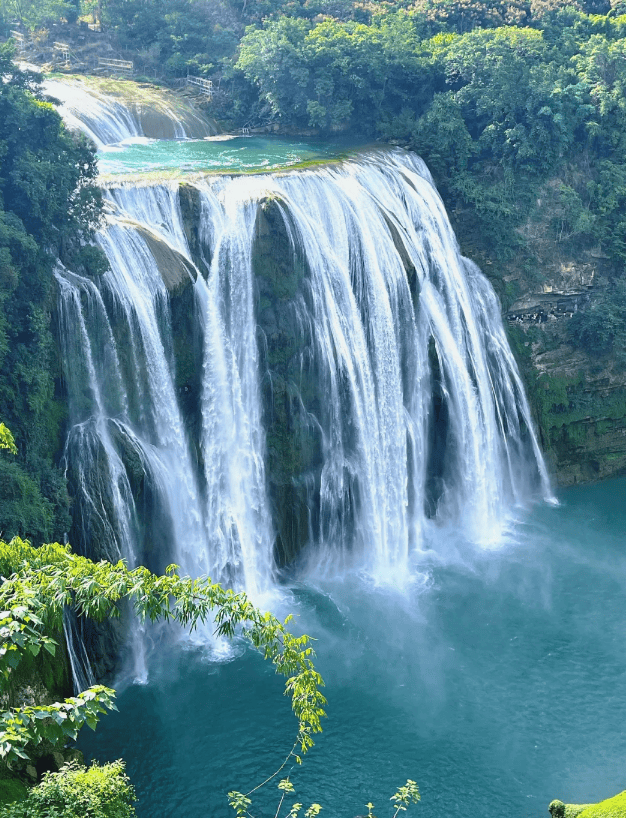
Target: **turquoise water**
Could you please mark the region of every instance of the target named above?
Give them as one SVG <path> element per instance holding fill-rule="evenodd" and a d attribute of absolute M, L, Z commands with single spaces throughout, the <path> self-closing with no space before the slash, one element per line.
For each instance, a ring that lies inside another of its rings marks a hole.
<path fill-rule="evenodd" d="M 550 799 L 590 803 L 624 789 L 623 762 L 626 752 L 626 550 L 626 479 L 563 492 L 559 508 L 538 507 L 519 519 L 500 548 L 481 552 L 452 534 L 437 533 L 436 548 L 422 556 L 411 592 L 405 595 L 377 588 L 357 577 L 321 584 L 298 584 L 285 589 L 280 611 L 294 610 L 300 627 L 317 637 L 318 666 L 327 683 L 328 719 L 315 747 L 292 774 L 298 801 L 319 801 L 332 818 L 355 818 L 371 798 L 379 817 L 391 815 L 390 794 L 409 777 L 418 781 L 423 798 L 412 814 L 426 818 L 544 817 Z M 139 818 L 201 818 L 234 815 L 227 806 L 226 791 L 251 789 L 278 766 L 291 746 L 296 727 L 279 679 L 250 650 L 220 665 L 207 661 L 200 649 L 168 647 L 154 651 L 149 685 L 127 687 L 118 698 L 120 713 L 105 717 L 96 733 L 83 734 L 80 745 L 88 756 L 106 760 L 123 756 L 138 793 Z M 274 816 L 279 794 L 273 785 L 251 813 Z"/>
<path fill-rule="evenodd" d="M 178 175 L 185 172 L 275 170 L 303 162 L 328 160 L 342 155 L 353 144 L 340 140 L 292 140 L 276 137 L 221 136 L 203 140 L 155 140 L 143 138 L 132 139 L 122 144 L 103 149 L 98 155 L 99 170 L 102 175 L 109 175 L 175 171 Z"/>

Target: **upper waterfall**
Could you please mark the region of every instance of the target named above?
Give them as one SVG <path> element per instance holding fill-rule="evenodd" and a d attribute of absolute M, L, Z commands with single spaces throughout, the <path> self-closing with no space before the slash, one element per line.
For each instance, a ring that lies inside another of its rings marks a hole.
<path fill-rule="evenodd" d="M 432 532 L 442 526 L 458 527 L 479 545 L 495 540 L 512 508 L 533 498 L 550 499 L 550 487 L 517 368 L 506 339 L 495 294 L 477 267 L 461 256 L 442 203 L 422 161 L 398 150 L 370 152 L 337 165 L 295 172 L 233 177 L 206 177 L 179 184 L 110 187 L 111 214 L 98 239 L 111 268 L 97 283 L 59 269 L 63 342 L 72 402 L 72 423 L 66 453 L 81 528 L 74 533 L 84 546 L 102 531 L 118 554 L 160 569 L 174 560 L 192 575 L 202 573 L 257 594 L 272 586 L 277 567 L 307 554 L 309 570 L 364 570 L 381 582 L 404 583 L 424 547 L 434 547 Z"/>
<path fill-rule="evenodd" d="M 129 81 L 56 76 L 45 78 L 44 92 L 59 103 L 58 110 L 68 127 L 85 133 L 100 149 L 134 138 L 173 139 L 203 138 L 216 133 L 216 126 L 186 100 L 165 89 L 159 89 L 153 86 L 142 86 Z"/>

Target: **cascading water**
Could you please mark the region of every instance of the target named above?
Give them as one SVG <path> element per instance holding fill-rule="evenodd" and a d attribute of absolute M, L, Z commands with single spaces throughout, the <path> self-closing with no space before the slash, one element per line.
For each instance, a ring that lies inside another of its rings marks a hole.
<path fill-rule="evenodd" d="M 476 541 L 494 540 L 505 521 L 507 510 L 535 493 L 550 498 L 549 482 L 532 428 L 528 405 L 505 337 L 495 294 L 477 268 L 461 256 L 442 204 L 423 162 L 401 153 L 379 153 L 335 169 L 263 179 L 251 187 L 257 197 L 275 195 L 289 229 L 292 246 L 304 256 L 308 270 L 306 282 L 297 296 L 302 338 L 311 348 L 324 400 L 317 419 L 322 431 L 322 456 L 315 561 L 329 559 L 337 567 L 351 550 L 351 562 L 379 579 L 397 583 L 410 574 L 410 554 L 430 543 L 425 528 L 429 518 L 461 526 Z M 439 424 L 433 416 L 433 390 L 438 387 L 447 422 Z"/>
<path fill-rule="evenodd" d="M 478 268 L 461 257 L 442 204 L 421 161 L 404 152 L 375 152 L 330 168 L 275 175 L 206 178 L 177 185 L 120 186 L 107 192 L 112 212 L 98 239 L 111 268 L 95 283 L 59 268 L 61 331 L 69 385 L 72 423 L 65 452 L 77 507 L 74 542 L 85 550 L 98 541 L 101 555 L 162 570 L 173 561 L 191 575 L 205 574 L 258 597 L 272 588 L 276 571 L 276 537 L 282 541 L 282 562 L 304 555 L 308 571 L 364 571 L 378 582 L 402 585 L 409 579 L 424 548 L 437 547 L 433 530 L 458 527 L 481 545 L 497 538 L 511 508 L 535 496 L 550 499 L 550 488 L 516 366 L 505 337 L 495 295 Z M 135 673 L 141 677 L 141 634 L 136 632 Z"/>
<path fill-rule="evenodd" d="M 91 280 L 58 266 L 59 328 L 69 399 L 70 424 L 65 453 L 75 523 L 68 539 L 78 551 L 163 571 L 168 564 L 249 592 L 258 605 L 300 616 L 298 627 L 318 637 L 319 667 L 327 682 L 334 726 L 298 775 L 298 798 L 336 805 L 342 818 L 356 814 L 381 775 L 374 799 L 388 798 L 386 776 L 412 775 L 423 785 L 424 811 L 437 816 L 464 790 L 475 815 L 489 815 L 494 793 L 514 791 L 517 817 L 525 814 L 531 779 L 544 780 L 570 707 L 559 705 L 572 667 L 562 655 L 572 638 L 561 631 L 561 606 L 573 604 L 588 563 L 553 545 L 542 527 L 550 514 L 568 518 L 564 510 L 518 510 L 533 499 L 551 501 L 550 486 L 494 292 L 475 265 L 462 257 L 429 173 L 419 159 L 400 150 L 369 151 L 337 164 L 298 171 L 235 176 L 192 175 L 162 183 L 104 182 L 108 217 L 97 239 L 109 262 L 109 271 Z M 205 659 L 233 658 L 232 649 L 201 630 L 199 650 L 179 651 L 180 632 L 171 627 L 143 628 L 130 617 L 95 634 L 80 618 L 65 623 L 77 686 L 99 677 L 120 672 L 150 683 L 120 692 L 121 721 L 107 720 L 94 736 L 80 739 L 89 756 L 127 759 L 144 815 L 222 815 L 233 770 L 251 788 L 274 762 L 261 760 L 292 737 L 277 721 L 272 679 L 252 652 L 208 666 Z M 596 631 L 579 627 L 570 648 L 577 658 L 595 649 Z M 175 733 L 177 750 L 146 766 L 145 755 L 170 744 Z M 347 788 L 343 765 L 348 757 L 358 772 Z M 565 565 L 564 594 L 549 579 Z M 541 731 L 549 737 L 541 754 Z"/>
<path fill-rule="evenodd" d="M 60 102 L 59 112 L 68 126 L 75 130 L 84 132 L 100 149 L 107 145 L 119 143 L 125 140 L 143 135 L 139 122 L 128 108 L 110 96 L 89 90 L 79 84 L 47 79 L 44 85 L 45 93 Z"/>
<path fill-rule="evenodd" d="M 58 110 L 68 127 L 84 133 L 95 143 L 99 150 L 131 140 L 140 140 L 146 137 L 176 139 L 203 138 L 216 132 L 214 126 L 184 100 L 176 98 L 173 94 L 158 93 L 153 89 L 144 89 L 138 93 L 134 84 L 117 81 L 110 81 L 102 87 L 92 77 L 89 82 L 72 77 L 60 79 L 46 78 L 44 82 L 44 92 L 58 102 Z"/>

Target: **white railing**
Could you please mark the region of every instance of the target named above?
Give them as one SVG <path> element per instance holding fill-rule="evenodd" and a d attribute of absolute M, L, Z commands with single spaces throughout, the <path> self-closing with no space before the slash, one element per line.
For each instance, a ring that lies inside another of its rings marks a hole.
<path fill-rule="evenodd" d="M 70 48 L 68 44 L 57 42 L 53 42 L 53 48 L 54 52 L 60 52 L 63 60 L 66 66 L 70 66 Z"/>
<path fill-rule="evenodd" d="M 130 74 L 134 73 L 134 63 L 131 61 L 112 59 L 107 59 L 99 57 L 98 60 L 98 67 L 111 70 L 119 73 Z"/>
<path fill-rule="evenodd" d="M 188 75 L 186 78 L 187 85 L 193 85 L 200 88 L 201 92 L 205 95 L 211 99 L 213 95 L 213 82 L 209 80 L 199 77 Z"/>
<path fill-rule="evenodd" d="M 26 41 L 24 36 L 21 32 L 15 31 L 10 32 L 12 38 L 14 39 L 18 50 L 20 53 L 26 50 Z"/>

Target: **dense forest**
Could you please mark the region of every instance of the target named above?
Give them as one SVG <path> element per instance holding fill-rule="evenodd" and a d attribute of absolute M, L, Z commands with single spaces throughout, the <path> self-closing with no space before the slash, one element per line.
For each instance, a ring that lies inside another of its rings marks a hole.
<path fill-rule="evenodd" d="M 101 193 L 92 183 L 96 173 L 94 147 L 66 130 L 52 105 L 40 99 L 37 76 L 17 70 L 12 61 L 13 50 L 10 44 L 0 46 L 0 168 L 0 402 L 4 420 L 14 434 L 19 450 L 18 458 L 7 457 L 0 460 L 0 530 L 6 534 L 26 532 L 36 540 L 63 536 L 69 525 L 69 499 L 58 459 L 63 444 L 59 437 L 66 409 L 59 394 L 59 369 L 52 332 L 53 274 L 57 258 L 95 271 L 96 250 L 85 244 L 99 220 Z"/>
<path fill-rule="evenodd" d="M 626 65 L 626 7 L 603 0 L 585 2 L 473 0 L 419 0 L 415 2 L 366 2 L 350 0 L 243 0 L 91 0 L 80 2 L 4 0 L 0 12 L 5 30 L 20 20 L 30 29 L 44 28 L 62 20 L 97 21 L 120 54 L 132 56 L 141 72 L 167 79 L 190 72 L 214 79 L 218 91 L 212 110 L 227 125 L 254 127 L 277 126 L 283 131 L 346 132 L 364 139 L 378 139 L 412 148 L 426 159 L 450 212 L 464 212 L 458 226 L 462 239 L 479 257 L 487 247 L 491 258 L 504 259 L 521 254 L 530 272 L 535 262 L 517 228 L 531 213 L 541 185 L 553 177 L 559 181 L 549 188 L 555 239 L 592 244 L 620 266 L 626 258 L 624 207 L 626 191 L 624 92 Z M 617 278 L 604 303 L 572 323 L 572 338 L 593 354 L 608 352 L 626 333 L 621 314 L 626 294 Z M 515 295 L 499 288 L 504 301 Z"/>

